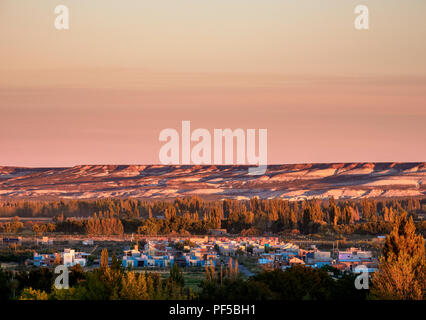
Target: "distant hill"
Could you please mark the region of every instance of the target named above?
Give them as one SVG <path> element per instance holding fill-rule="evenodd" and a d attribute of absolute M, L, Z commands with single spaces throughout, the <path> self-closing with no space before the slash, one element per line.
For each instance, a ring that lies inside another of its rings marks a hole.
<path fill-rule="evenodd" d="M 354 199 L 362 197 L 388 197 L 421 196 L 426 195 L 426 163 L 336 163 L 332 164 L 304 164 L 270 165 L 263 176 L 248 176 L 247 166 L 173 166 L 151 165 L 83 165 L 66 168 L 42 168 L 0 167 L 0 199 L 12 198 L 16 199 L 23 198 L 39 199 L 62 198 L 87 199 L 113 197 L 133 197 L 149 199 L 161 199 L 195 195 L 208 199 L 218 199 L 227 198 L 244 199 L 256 196 L 263 198 L 278 198 L 294 200 L 308 198 L 328 198 L 332 196 L 337 199 Z"/>

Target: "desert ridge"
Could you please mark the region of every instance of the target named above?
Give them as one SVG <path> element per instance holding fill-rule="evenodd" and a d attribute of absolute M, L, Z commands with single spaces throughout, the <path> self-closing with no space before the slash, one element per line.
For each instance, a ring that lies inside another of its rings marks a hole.
<path fill-rule="evenodd" d="M 113 197 L 129 198 L 162 199 L 197 195 L 214 200 L 227 198 L 234 199 L 249 199 L 255 196 L 266 199 L 271 198 L 298 200 L 315 198 L 356 199 L 366 197 L 374 198 L 409 197 L 422 196 L 426 194 L 426 162 L 416 163 L 362 163 L 296 164 L 268 165 L 266 172 L 262 175 L 248 175 L 248 165 L 83 165 L 61 168 L 44 168 L 0 167 L 0 198 L 31 199 L 61 198 L 66 199 L 97 199 Z"/>

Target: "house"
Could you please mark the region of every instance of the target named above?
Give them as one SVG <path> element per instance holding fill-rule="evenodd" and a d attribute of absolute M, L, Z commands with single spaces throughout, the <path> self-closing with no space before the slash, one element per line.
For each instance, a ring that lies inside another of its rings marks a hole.
<path fill-rule="evenodd" d="M 339 262 L 350 261 L 358 261 L 362 259 L 371 259 L 372 257 L 372 252 L 370 251 L 363 251 L 359 249 L 355 248 L 351 248 L 345 251 L 339 251 L 338 254 L 338 258 Z"/>
<path fill-rule="evenodd" d="M 142 267 L 147 266 L 147 261 L 148 257 L 146 255 L 142 255 L 138 248 L 138 245 L 134 245 L 134 249 L 124 250 L 124 255 L 122 259 L 122 265 L 125 267 Z"/>
<path fill-rule="evenodd" d="M 331 265 L 333 261 L 331 257 L 331 253 L 326 251 L 322 251 L 316 250 L 312 252 L 308 252 L 306 255 L 305 260 L 308 265 L 312 265 L 316 267 L 320 268 L 326 265 Z"/>
<path fill-rule="evenodd" d="M 284 250 L 286 251 L 278 250 L 277 253 L 281 255 L 283 259 L 288 259 L 292 257 L 299 256 L 299 252 L 298 251 Z"/>
<path fill-rule="evenodd" d="M 236 245 L 230 242 L 225 242 L 227 243 L 217 243 L 220 254 L 226 256 L 230 256 L 235 255 L 235 254 L 238 249 Z"/>
<path fill-rule="evenodd" d="M 145 245 L 143 250 L 145 254 L 146 254 L 150 256 L 160 256 L 167 255 L 168 252 L 166 243 L 163 241 L 148 241 Z"/>
<path fill-rule="evenodd" d="M 363 251 L 359 249 L 355 248 L 351 248 L 345 251 L 339 251 L 338 254 L 338 263 L 346 265 L 347 269 L 351 270 L 356 266 L 360 264 L 372 262 L 374 261 L 373 256 L 371 251 Z"/>
<path fill-rule="evenodd" d="M 38 267 L 53 266 L 56 258 L 59 254 L 42 254 L 34 253 L 33 258 L 33 265 Z"/>
<path fill-rule="evenodd" d="M 134 245 L 134 249 L 130 250 L 125 250 L 124 255 L 122 261 L 122 265 L 125 267 L 168 267 L 173 265 L 174 257 L 169 253 L 167 248 L 165 245 L 161 246 L 157 245 L 156 247 L 154 243 L 150 243 L 143 248 L 145 248 L 144 252 L 139 251 L 138 245 Z"/>
<path fill-rule="evenodd" d="M 66 266 L 74 266 L 78 264 L 83 267 L 87 265 L 86 264 L 87 258 L 90 254 L 82 252 L 77 252 L 73 249 L 64 249 L 64 252 L 61 253 L 62 264 Z"/>

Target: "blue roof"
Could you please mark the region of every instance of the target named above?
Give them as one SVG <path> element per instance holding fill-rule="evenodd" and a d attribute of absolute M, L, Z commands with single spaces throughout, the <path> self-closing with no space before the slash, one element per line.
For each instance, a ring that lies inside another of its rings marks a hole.
<path fill-rule="evenodd" d="M 340 262 L 360 262 L 360 259 L 339 259 Z"/>

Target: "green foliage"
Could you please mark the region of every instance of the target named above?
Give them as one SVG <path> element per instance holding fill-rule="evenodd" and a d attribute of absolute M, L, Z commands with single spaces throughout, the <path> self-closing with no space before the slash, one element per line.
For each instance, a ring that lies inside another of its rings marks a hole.
<path fill-rule="evenodd" d="M 103 267 L 90 272 L 82 273 L 84 277 L 76 281 L 70 282 L 71 286 L 70 290 L 61 290 L 53 289 L 49 295 L 49 299 L 70 300 L 125 300 L 182 299 L 194 298 L 191 292 L 183 287 L 182 273 L 177 269 L 172 269 L 170 277 L 166 279 L 162 280 L 159 274 L 155 273 L 140 273 L 132 271 L 126 271 L 122 268 Z M 76 273 L 76 270 L 71 271 Z"/>
<path fill-rule="evenodd" d="M 31 259 L 33 256 L 33 250 L 25 249 L 2 248 L 0 251 L 0 262 L 11 262 L 24 263 L 26 259 Z"/>
<path fill-rule="evenodd" d="M 120 261 L 121 260 L 118 260 L 115 254 L 113 254 L 111 262 L 111 269 L 115 270 L 119 270 L 122 269 L 122 265 Z"/>
<path fill-rule="evenodd" d="M 170 279 L 175 283 L 181 286 L 182 287 L 184 287 L 184 279 L 182 271 L 179 268 L 177 264 L 173 264 L 170 269 Z"/>
<path fill-rule="evenodd" d="M 6 271 L 1 268 L 0 269 L 0 300 L 5 300 L 9 299 L 13 297 L 13 276 L 11 272 Z"/>
<path fill-rule="evenodd" d="M 71 267 L 69 270 L 70 271 L 69 276 L 69 286 L 73 287 L 85 279 L 85 273 L 83 269 L 80 264 L 76 264 L 76 265 Z"/>
<path fill-rule="evenodd" d="M 238 278 L 225 278 L 222 282 L 207 280 L 202 283 L 202 290 L 200 294 L 200 299 L 215 300 L 239 300 L 243 299 L 252 300 L 344 300 L 365 299 L 366 294 L 365 291 L 357 290 L 354 285 L 355 276 L 351 275 L 344 275 L 334 280 L 325 269 L 317 269 L 301 266 L 295 266 L 284 271 L 280 270 L 264 271 L 258 275 L 245 280 Z"/>
<path fill-rule="evenodd" d="M 54 272 L 47 268 L 34 268 L 29 271 L 22 271 L 16 274 L 16 278 L 19 283 L 19 290 L 30 287 L 35 290 L 39 290 L 48 293 L 50 293 L 54 280 Z"/>
<path fill-rule="evenodd" d="M 48 296 L 48 300 L 81 300 L 80 297 L 77 292 L 76 288 L 70 287 L 72 288 L 66 289 L 57 289 L 53 287 L 50 294 Z"/>

